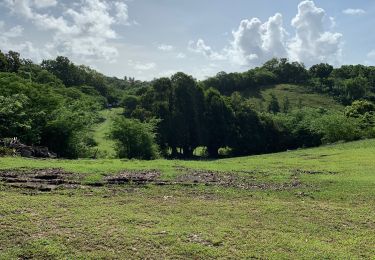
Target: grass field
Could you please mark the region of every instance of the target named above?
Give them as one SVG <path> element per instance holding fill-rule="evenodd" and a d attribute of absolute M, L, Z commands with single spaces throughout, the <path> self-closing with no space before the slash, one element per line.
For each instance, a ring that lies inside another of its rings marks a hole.
<path fill-rule="evenodd" d="M 93 130 L 93 137 L 98 145 L 94 148 L 97 150 L 97 158 L 104 158 L 111 159 L 116 158 L 115 142 L 108 137 L 113 118 L 119 115 L 123 112 L 123 108 L 113 108 L 111 109 L 107 109 L 100 112 L 100 116 L 105 120 L 103 122 L 95 126 Z"/>
<path fill-rule="evenodd" d="M 67 171 L 79 173 L 83 186 L 75 189 L 57 189 L 50 192 L 42 192 L 11 187 L 7 183 L 0 184 L 0 259 L 114 259 L 118 258 L 181 259 L 243 258 L 276 259 L 375 259 L 375 139 L 274 154 L 210 161 L 157 160 L 153 161 L 121 160 L 38 160 L 18 158 L 0 158 L 0 169 L 61 167 Z M 173 182 L 188 171 L 213 173 L 223 176 L 235 176 L 248 185 L 244 187 L 230 183 L 209 185 L 202 183 L 159 185 L 151 183 L 143 185 L 127 184 L 96 187 L 87 184 L 104 182 L 105 178 L 124 170 L 140 170 L 153 169 L 161 172 L 160 179 Z"/>
<path fill-rule="evenodd" d="M 318 108 L 323 107 L 327 109 L 334 110 L 342 110 L 343 106 L 332 98 L 328 96 L 323 94 L 311 93 L 307 87 L 298 85 L 286 84 L 281 84 L 274 86 L 265 88 L 260 90 L 259 93 L 254 94 L 253 92 L 247 93 L 242 93 L 246 96 L 250 98 L 256 109 L 261 110 L 267 109 L 267 105 L 271 98 L 271 94 L 274 94 L 277 98 L 280 105 L 282 107 L 284 102 L 287 97 L 290 103 L 290 109 L 301 107 L 309 107 Z"/>

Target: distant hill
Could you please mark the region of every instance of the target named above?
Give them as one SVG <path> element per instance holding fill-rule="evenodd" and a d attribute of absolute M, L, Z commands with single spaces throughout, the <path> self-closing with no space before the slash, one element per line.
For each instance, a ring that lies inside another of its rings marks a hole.
<path fill-rule="evenodd" d="M 282 107 L 287 99 L 290 105 L 290 109 L 301 108 L 301 107 L 324 108 L 330 110 L 343 110 L 344 106 L 330 96 L 324 94 L 318 93 L 314 93 L 307 87 L 302 85 L 286 84 L 280 84 L 276 85 L 270 86 L 260 88 L 260 90 L 256 92 L 252 91 L 242 91 L 241 93 L 244 97 L 249 98 L 254 105 L 254 108 L 259 111 L 265 110 L 271 98 L 271 95 L 275 95 L 281 107 Z"/>

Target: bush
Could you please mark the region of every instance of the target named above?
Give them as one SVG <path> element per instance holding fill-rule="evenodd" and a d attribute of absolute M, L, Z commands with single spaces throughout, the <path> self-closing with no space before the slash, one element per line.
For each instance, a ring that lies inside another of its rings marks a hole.
<path fill-rule="evenodd" d="M 10 148 L 4 147 L 0 147 L 0 157 L 8 156 L 12 156 L 16 154 L 14 150 Z"/>
<path fill-rule="evenodd" d="M 128 119 L 124 117 L 114 119 L 110 135 L 117 143 L 117 151 L 120 158 L 129 158 L 144 159 L 148 160 L 157 158 L 159 153 L 158 147 L 155 141 L 155 130 L 156 124 L 155 122 L 143 123 L 138 120 L 134 119 Z"/>
<path fill-rule="evenodd" d="M 313 120 L 310 127 L 312 131 L 317 133 L 321 135 L 323 143 L 331 143 L 341 141 L 350 141 L 357 140 L 363 137 L 363 132 L 361 131 L 360 122 L 358 119 L 353 118 L 349 118 L 344 115 L 340 113 L 332 113 L 330 114 L 326 114 L 319 118 Z"/>

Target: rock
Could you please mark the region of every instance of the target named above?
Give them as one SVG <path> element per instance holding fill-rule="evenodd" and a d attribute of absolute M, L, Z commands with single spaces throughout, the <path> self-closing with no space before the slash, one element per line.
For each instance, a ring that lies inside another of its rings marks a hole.
<path fill-rule="evenodd" d="M 15 152 L 23 157 L 29 157 L 48 158 L 55 158 L 58 156 L 54 153 L 49 151 L 47 147 L 31 146 L 26 145 L 22 143 L 16 138 L 12 138 L 10 139 L 4 139 L 0 140 L 0 146 L 7 147 L 15 150 Z"/>

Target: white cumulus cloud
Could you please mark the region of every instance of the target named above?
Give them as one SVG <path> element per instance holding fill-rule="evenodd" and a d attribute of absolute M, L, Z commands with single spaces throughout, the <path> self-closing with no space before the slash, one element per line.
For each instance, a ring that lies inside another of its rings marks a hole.
<path fill-rule="evenodd" d="M 146 71 L 151 70 L 156 68 L 156 63 L 152 62 L 146 62 L 144 63 L 136 61 L 130 60 L 128 60 L 128 65 L 132 67 L 136 70 L 141 71 Z"/>
<path fill-rule="evenodd" d="M 162 51 L 170 51 L 174 50 L 174 46 L 166 44 L 162 44 L 158 46 L 158 49 Z"/>
<path fill-rule="evenodd" d="M 202 54 L 212 60 L 225 60 L 226 58 L 224 55 L 214 51 L 212 49 L 210 46 L 206 45 L 203 39 L 198 39 L 198 41 L 197 42 L 191 41 L 189 43 L 188 49 L 193 52 Z"/>
<path fill-rule="evenodd" d="M 57 0 L 34 0 L 34 5 L 38 8 L 46 8 L 50 7 L 58 5 L 57 4 Z"/>
<path fill-rule="evenodd" d="M 298 6 L 298 12 L 291 22 L 294 34 L 288 33 L 283 26 L 283 16 L 278 12 L 263 23 L 259 18 L 245 19 L 241 21 L 239 26 L 236 30 L 232 31 L 232 39 L 229 45 L 225 47 L 222 51 L 215 51 L 201 39 L 196 42 L 191 41 L 189 44 L 189 49 L 208 57 L 212 60 L 222 60 L 227 59 L 233 64 L 242 66 L 259 65 L 274 57 L 286 57 L 294 61 L 299 61 L 309 65 L 321 62 L 326 62 L 337 63 L 340 57 L 342 49 L 342 34 L 329 31 L 335 27 L 334 18 L 327 16 L 325 10 L 316 6 L 312 0 L 304 0 Z M 330 28 L 326 28 L 326 21 L 330 22 Z"/>
<path fill-rule="evenodd" d="M 34 47 L 32 43 L 28 41 L 23 41 L 22 40 L 20 44 L 19 38 L 23 35 L 24 28 L 20 26 L 10 27 L 12 28 L 7 29 L 4 22 L 0 20 L 0 49 L 5 52 L 12 50 L 13 51 L 22 52 L 23 57 L 35 60 L 39 62 L 46 57 L 50 57 L 50 52 L 49 54 L 48 48 L 41 49 Z"/>
<path fill-rule="evenodd" d="M 237 30 L 232 32 L 233 38 L 230 48 L 227 48 L 228 56 L 233 62 L 242 65 L 259 64 L 273 57 L 285 57 L 287 54 L 285 42 L 286 31 L 283 27 L 282 15 L 278 13 L 271 17 L 264 24 L 257 17 L 250 20 L 242 20 Z"/>
<path fill-rule="evenodd" d="M 126 3 L 124 2 L 115 2 L 114 5 L 116 10 L 116 14 L 117 22 L 123 24 L 129 25 L 128 19 L 129 19 L 128 11 L 128 7 Z"/>
<path fill-rule="evenodd" d="M 67 4 L 63 6 L 65 10 L 60 16 L 55 16 L 48 12 L 44 12 L 40 9 L 58 5 L 59 2 L 52 0 L 4 0 L 6 5 L 12 12 L 21 16 L 30 21 L 41 30 L 51 30 L 52 39 L 47 43 L 51 50 L 57 55 L 63 55 L 88 61 L 95 60 L 106 60 L 111 62 L 115 60 L 118 55 L 118 51 L 112 41 L 118 38 L 117 34 L 113 27 L 116 24 L 128 24 L 128 7 L 124 1 L 94 0 L 80 0 L 71 5 Z"/>
<path fill-rule="evenodd" d="M 175 56 L 179 59 L 182 59 L 186 58 L 186 54 L 185 54 L 181 52 L 179 53 Z"/>
<path fill-rule="evenodd" d="M 324 20 L 326 17 L 325 11 L 321 8 L 316 7 L 313 1 L 308 0 L 301 2 L 298 6 L 298 12 L 292 21 L 292 25 L 295 29 L 296 35 L 290 42 L 288 47 L 289 49 L 289 57 L 293 60 L 303 62 L 308 65 L 321 62 L 327 62 L 336 63 L 340 57 L 342 41 L 342 34 L 325 30 L 324 25 Z"/>
<path fill-rule="evenodd" d="M 349 8 L 347 9 L 346 9 L 342 11 L 344 14 L 351 15 L 361 15 L 367 13 L 362 9 L 357 9 Z"/>

